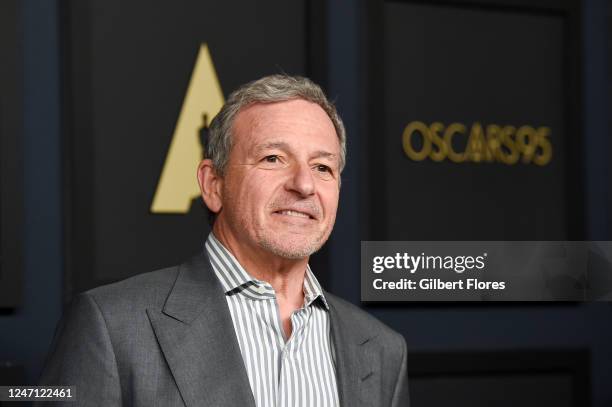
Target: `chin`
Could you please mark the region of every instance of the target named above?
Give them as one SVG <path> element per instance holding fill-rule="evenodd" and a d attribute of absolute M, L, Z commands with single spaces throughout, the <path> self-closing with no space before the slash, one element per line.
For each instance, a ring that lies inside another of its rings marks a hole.
<path fill-rule="evenodd" d="M 295 236 L 280 240 L 278 235 L 273 238 L 269 236 L 259 239 L 259 245 L 266 250 L 280 257 L 288 259 L 300 259 L 308 257 L 320 249 L 326 240 L 314 239 L 304 241 L 303 237 L 296 242 Z"/>

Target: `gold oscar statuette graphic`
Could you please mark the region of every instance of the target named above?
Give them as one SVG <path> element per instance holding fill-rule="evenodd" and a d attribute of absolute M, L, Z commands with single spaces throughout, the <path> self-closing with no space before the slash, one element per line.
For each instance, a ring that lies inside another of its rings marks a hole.
<path fill-rule="evenodd" d="M 218 113 L 225 101 L 208 48 L 207 44 L 201 44 L 195 64 L 167 154 L 150 209 L 152 213 L 184 214 L 189 211 L 192 200 L 200 195 L 198 185 L 195 179 L 197 166 L 203 155 L 199 135 L 203 117 L 211 119 Z"/>

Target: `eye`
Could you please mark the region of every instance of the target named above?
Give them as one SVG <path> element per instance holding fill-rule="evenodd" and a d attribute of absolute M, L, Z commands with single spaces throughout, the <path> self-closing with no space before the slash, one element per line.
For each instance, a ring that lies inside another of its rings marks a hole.
<path fill-rule="evenodd" d="M 322 164 L 317 164 L 313 166 L 313 169 L 317 175 L 319 177 L 322 179 L 327 181 L 332 180 L 335 178 L 334 172 L 332 168 L 326 165 Z"/>
<path fill-rule="evenodd" d="M 265 157 L 264 160 L 265 161 L 269 163 L 274 163 L 278 162 L 279 158 L 277 155 L 269 155 Z"/>
<path fill-rule="evenodd" d="M 332 171 L 331 168 L 325 165 L 321 164 L 320 164 L 316 166 L 317 171 L 325 173 L 330 173 L 331 175 Z"/>
<path fill-rule="evenodd" d="M 281 155 L 275 154 L 270 154 L 262 158 L 259 163 L 260 168 L 269 169 L 278 169 L 286 167 L 287 163 L 286 162 L 286 158 Z"/>

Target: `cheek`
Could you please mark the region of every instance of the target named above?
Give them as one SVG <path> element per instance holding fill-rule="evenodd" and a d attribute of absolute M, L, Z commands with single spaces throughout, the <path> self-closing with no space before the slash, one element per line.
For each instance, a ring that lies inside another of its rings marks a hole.
<path fill-rule="evenodd" d="M 327 216 L 333 219 L 335 216 L 338 207 L 339 199 L 339 189 L 334 186 L 326 186 L 323 188 L 321 188 L 321 195 L 320 193 L 321 201 Z"/>
<path fill-rule="evenodd" d="M 253 216 L 260 217 L 264 215 L 269 204 L 274 194 L 274 183 L 270 180 L 260 177 L 245 177 L 243 180 L 240 191 L 240 205 Z"/>
<path fill-rule="evenodd" d="M 251 203 L 250 201 L 254 198 L 254 193 L 250 190 L 248 178 L 241 174 L 240 175 L 232 174 L 232 178 L 227 178 L 224 186 L 223 197 L 223 204 L 232 215 L 236 221 L 244 221 L 245 219 L 251 211 L 249 207 Z"/>

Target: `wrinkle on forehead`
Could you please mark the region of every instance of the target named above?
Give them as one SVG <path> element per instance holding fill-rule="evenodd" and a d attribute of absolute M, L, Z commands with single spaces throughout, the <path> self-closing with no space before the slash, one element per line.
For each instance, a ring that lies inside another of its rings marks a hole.
<path fill-rule="evenodd" d="M 304 138 L 315 137 L 329 133 L 335 141 L 331 151 L 319 143 L 316 155 L 320 157 L 327 157 L 333 160 L 337 160 L 336 153 L 339 153 L 339 141 L 337 137 L 336 130 L 330 118 L 320 106 L 315 103 L 299 99 L 272 103 L 256 103 L 248 106 L 239 112 L 234 123 L 234 141 L 239 141 L 232 146 L 238 147 L 249 155 L 254 154 L 255 148 L 258 152 L 265 148 L 275 148 L 271 144 L 285 142 L 282 140 L 304 140 Z M 277 145 L 276 148 L 291 147 L 290 143 L 286 142 L 286 146 Z M 320 137 L 317 142 L 321 142 Z"/>

